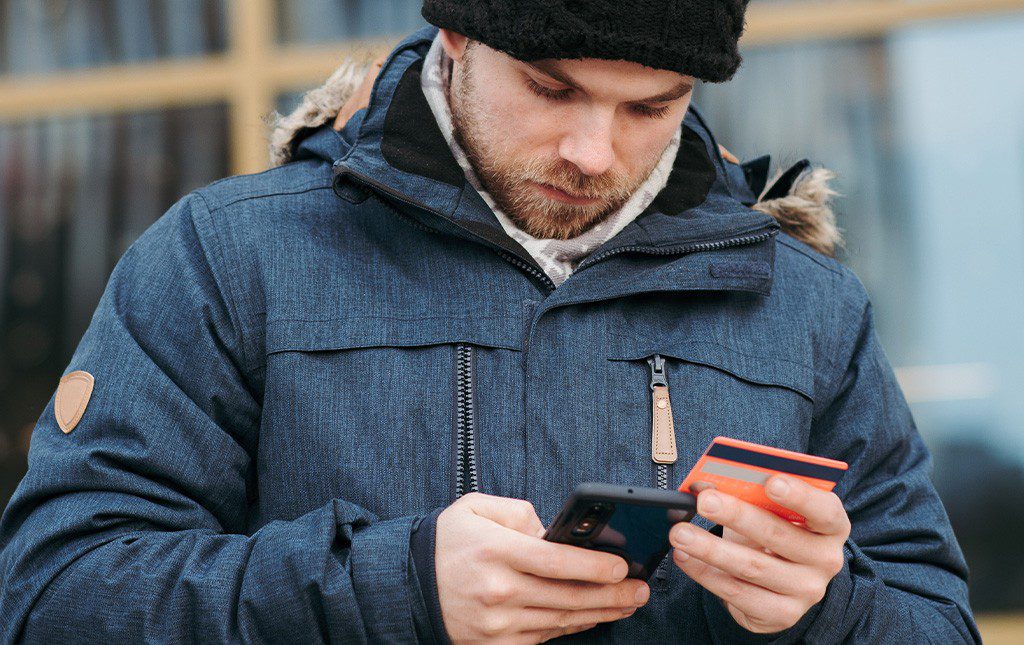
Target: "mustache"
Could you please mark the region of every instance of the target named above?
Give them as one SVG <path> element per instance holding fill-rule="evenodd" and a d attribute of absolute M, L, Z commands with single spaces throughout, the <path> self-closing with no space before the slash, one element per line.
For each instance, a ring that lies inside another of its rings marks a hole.
<path fill-rule="evenodd" d="M 605 201 L 628 198 L 633 192 L 629 178 L 619 173 L 607 173 L 597 176 L 591 176 L 581 173 L 571 164 L 563 162 L 553 164 L 542 160 L 532 160 L 520 169 L 520 175 L 524 179 L 556 188 L 574 197 L 585 199 L 605 200 Z"/>

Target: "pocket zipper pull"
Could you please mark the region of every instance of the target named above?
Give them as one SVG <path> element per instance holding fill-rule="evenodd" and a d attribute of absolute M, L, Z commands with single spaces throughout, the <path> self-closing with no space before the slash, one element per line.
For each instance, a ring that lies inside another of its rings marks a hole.
<path fill-rule="evenodd" d="M 672 412 L 665 369 L 665 360 L 660 354 L 656 354 L 652 357 L 647 359 L 651 369 L 650 387 L 652 391 L 652 461 L 658 464 L 671 464 L 677 462 L 677 452 Z"/>

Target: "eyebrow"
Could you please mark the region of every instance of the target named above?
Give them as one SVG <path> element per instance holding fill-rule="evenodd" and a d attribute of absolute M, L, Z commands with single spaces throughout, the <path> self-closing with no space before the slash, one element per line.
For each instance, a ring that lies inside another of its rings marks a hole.
<path fill-rule="evenodd" d="M 557 67 L 557 61 L 538 61 L 534 63 L 520 61 L 528 67 L 561 83 L 578 90 L 583 91 L 576 80 L 570 75 Z M 637 103 L 653 103 L 673 101 L 684 96 L 693 89 L 694 83 L 687 81 L 680 81 L 675 87 L 665 92 L 643 99 L 632 102 Z"/>

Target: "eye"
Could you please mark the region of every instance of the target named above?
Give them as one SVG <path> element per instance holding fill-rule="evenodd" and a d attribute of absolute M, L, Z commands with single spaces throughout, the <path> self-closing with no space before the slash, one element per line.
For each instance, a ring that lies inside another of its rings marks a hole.
<path fill-rule="evenodd" d="M 643 105 L 637 105 L 632 107 L 636 113 L 646 117 L 655 118 L 664 118 L 667 114 L 669 110 L 668 106 L 658 108 L 654 108 Z"/>
<path fill-rule="evenodd" d="M 569 99 L 572 89 L 556 90 L 546 87 L 536 82 L 531 77 L 526 77 L 526 82 L 529 88 L 537 95 L 553 101 L 564 101 Z M 650 118 L 664 118 L 671 109 L 667 106 L 656 108 L 640 104 L 632 107 L 635 113 L 642 116 Z"/>
<path fill-rule="evenodd" d="M 568 99 L 572 89 L 557 90 L 553 90 L 537 83 L 532 79 L 527 77 L 526 81 L 528 86 L 535 94 L 551 100 L 560 101 Z"/>

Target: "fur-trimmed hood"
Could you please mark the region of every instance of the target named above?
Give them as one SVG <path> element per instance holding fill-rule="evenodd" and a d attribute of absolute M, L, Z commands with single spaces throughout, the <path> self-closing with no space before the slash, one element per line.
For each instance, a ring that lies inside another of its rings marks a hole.
<path fill-rule="evenodd" d="M 831 198 L 841 195 L 831 187 L 830 182 L 837 175 L 825 167 L 812 167 L 804 160 L 784 171 L 779 168 L 757 194 L 757 201 L 750 206 L 777 219 L 784 232 L 832 258 L 843 245 L 842 231 L 838 228 Z M 269 149 L 271 168 L 291 161 L 297 143 L 305 132 L 335 120 L 345 103 L 353 94 L 374 67 L 371 63 L 348 59 L 341 64 L 322 85 L 305 93 L 299 105 L 286 116 L 275 111 L 269 118 L 267 125 L 271 128 Z"/>

